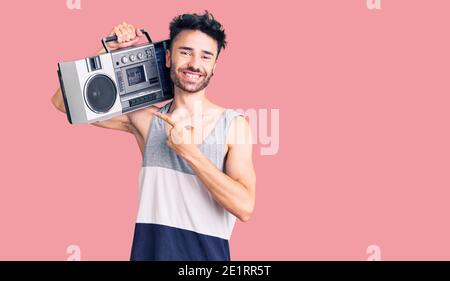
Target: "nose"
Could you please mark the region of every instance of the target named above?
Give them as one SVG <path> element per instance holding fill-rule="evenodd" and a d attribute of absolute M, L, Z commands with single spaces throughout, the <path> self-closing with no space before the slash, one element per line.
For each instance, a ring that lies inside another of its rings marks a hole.
<path fill-rule="evenodd" d="M 193 54 L 195 55 L 192 55 L 188 64 L 188 66 L 189 66 L 197 70 L 201 69 L 200 68 L 200 60 L 198 56 L 199 55 Z"/>

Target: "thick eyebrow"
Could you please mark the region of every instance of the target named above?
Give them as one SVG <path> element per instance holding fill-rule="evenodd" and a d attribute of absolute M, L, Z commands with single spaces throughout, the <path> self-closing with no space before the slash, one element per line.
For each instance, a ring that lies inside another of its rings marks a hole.
<path fill-rule="evenodd" d="M 180 49 L 189 51 L 193 51 L 194 49 L 190 47 L 182 46 L 177 49 Z M 202 50 L 202 52 L 209 55 L 213 56 L 215 55 L 211 52 L 204 50 Z"/>

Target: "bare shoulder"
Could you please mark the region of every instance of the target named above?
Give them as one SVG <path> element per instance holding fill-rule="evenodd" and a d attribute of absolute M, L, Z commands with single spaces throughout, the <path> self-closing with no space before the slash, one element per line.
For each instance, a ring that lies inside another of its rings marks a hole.
<path fill-rule="evenodd" d="M 249 124 L 249 123 L 244 116 L 240 115 L 238 115 L 232 119 L 229 129 L 227 133 L 227 143 L 229 146 L 240 145 L 251 145 L 252 143 L 252 135 L 251 128 Z"/>
<path fill-rule="evenodd" d="M 252 137 L 251 127 L 248 122 L 244 116 L 238 115 L 232 119 L 229 127 L 227 132 L 226 139 L 225 153 L 228 154 L 228 152 L 233 151 L 234 158 L 244 158 L 252 155 L 252 146 L 253 142 Z"/>
<path fill-rule="evenodd" d="M 153 113 L 159 110 L 159 108 L 155 106 L 152 106 L 132 112 L 128 113 L 127 115 L 129 119 L 131 124 L 144 139 L 146 139 L 148 134 L 148 130 L 151 123 L 153 117 Z"/>

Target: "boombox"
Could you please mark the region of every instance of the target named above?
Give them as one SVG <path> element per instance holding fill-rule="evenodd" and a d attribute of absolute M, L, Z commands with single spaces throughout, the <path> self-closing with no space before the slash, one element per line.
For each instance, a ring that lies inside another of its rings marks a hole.
<path fill-rule="evenodd" d="M 105 43 L 117 40 L 117 36 L 109 36 L 101 40 L 106 53 L 74 61 L 58 63 L 58 75 L 68 120 L 71 124 L 84 123 L 90 123 L 105 120 L 115 116 L 127 113 L 147 107 L 153 104 L 173 98 L 173 86 L 170 76 L 170 70 L 165 65 L 165 53 L 169 45 L 169 40 L 153 43 L 147 32 L 142 30 L 149 43 L 136 46 L 110 51 Z"/>

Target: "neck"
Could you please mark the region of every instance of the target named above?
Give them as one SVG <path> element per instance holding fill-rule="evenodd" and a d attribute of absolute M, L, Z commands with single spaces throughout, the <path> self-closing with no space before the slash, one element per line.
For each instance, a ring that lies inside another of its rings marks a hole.
<path fill-rule="evenodd" d="M 208 99 L 206 97 L 205 93 L 205 89 L 195 93 L 186 92 L 182 90 L 177 87 L 175 87 L 174 97 L 170 111 L 171 113 L 175 110 L 181 109 L 187 111 L 190 115 L 194 114 L 195 109 L 200 105 L 202 108 L 206 108 L 209 103 Z"/>

